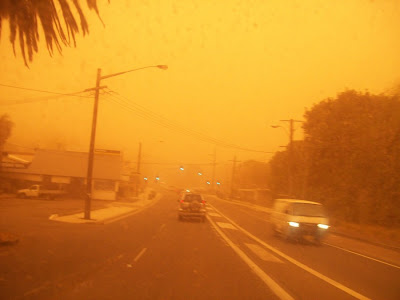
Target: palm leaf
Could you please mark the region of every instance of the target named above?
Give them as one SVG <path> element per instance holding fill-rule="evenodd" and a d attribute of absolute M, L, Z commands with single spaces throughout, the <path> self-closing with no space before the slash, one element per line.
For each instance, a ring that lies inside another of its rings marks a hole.
<path fill-rule="evenodd" d="M 18 35 L 21 52 L 26 66 L 28 66 L 28 60 L 32 61 L 34 52 L 38 53 L 38 44 L 39 37 L 38 24 L 38 19 L 42 26 L 48 51 L 52 55 L 55 47 L 60 53 L 63 45 L 70 46 L 72 42 L 75 47 L 76 45 L 75 35 L 81 30 L 83 36 L 89 32 L 89 27 L 84 14 L 80 5 L 79 0 L 0 0 L 0 35 L 2 27 L 2 21 L 8 18 L 10 29 L 10 41 L 13 45 L 14 55 L 15 53 L 15 44 Z M 94 10 L 98 14 L 97 0 L 86 0 L 88 7 Z M 71 10 L 71 3 L 79 14 L 80 26 L 78 26 L 76 17 Z M 61 9 L 61 13 L 57 13 L 56 2 Z"/>

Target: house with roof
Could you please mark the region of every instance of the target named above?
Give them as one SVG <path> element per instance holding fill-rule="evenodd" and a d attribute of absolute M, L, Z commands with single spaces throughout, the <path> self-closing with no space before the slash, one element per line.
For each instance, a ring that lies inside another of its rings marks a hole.
<path fill-rule="evenodd" d="M 17 182 L 19 186 L 33 184 L 55 185 L 67 191 L 70 195 L 77 196 L 83 196 L 85 192 L 86 180 L 88 164 L 88 153 L 82 152 L 37 149 L 31 161 L 24 160 L 12 155 L 3 156 L 1 166 L 1 176 L 6 179 Z M 121 182 L 127 181 L 124 173 L 121 153 L 119 151 L 105 150 L 96 150 L 94 156 L 92 190 L 92 198 L 104 200 L 116 200 L 118 190 Z"/>

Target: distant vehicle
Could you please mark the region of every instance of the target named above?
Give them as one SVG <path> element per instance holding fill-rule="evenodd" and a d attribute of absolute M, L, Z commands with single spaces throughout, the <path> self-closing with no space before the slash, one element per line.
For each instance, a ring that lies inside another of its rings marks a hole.
<path fill-rule="evenodd" d="M 44 198 L 53 200 L 54 199 L 60 196 L 65 195 L 65 191 L 57 189 L 47 189 L 45 188 L 41 185 L 33 185 L 26 189 L 22 189 L 17 191 L 17 197 L 20 198 Z"/>
<path fill-rule="evenodd" d="M 280 234 L 287 239 L 296 239 L 303 238 L 307 236 L 310 236 L 314 238 L 315 242 L 320 243 L 328 231 L 329 225 L 329 221 L 324 211 L 323 205 L 321 203 L 304 200 L 294 199 L 276 199 L 270 216 L 274 234 Z"/>
<path fill-rule="evenodd" d="M 148 194 L 148 199 L 150 200 L 154 198 L 156 198 L 154 197 L 158 194 L 157 193 L 155 190 L 151 190 Z"/>
<path fill-rule="evenodd" d="M 180 221 L 186 218 L 199 218 L 204 223 L 206 216 L 206 209 L 205 207 L 206 203 L 201 194 L 188 192 L 182 192 L 178 200 L 179 202 L 178 214 L 178 218 Z"/>

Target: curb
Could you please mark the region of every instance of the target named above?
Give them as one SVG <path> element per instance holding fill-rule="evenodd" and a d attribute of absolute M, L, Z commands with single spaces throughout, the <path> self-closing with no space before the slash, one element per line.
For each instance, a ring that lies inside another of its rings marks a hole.
<path fill-rule="evenodd" d="M 110 218 L 92 222 L 91 223 L 103 225 L 106 225 L 120 220 L 126 218 L 130 216 L 138 213 L 149 207 L 150 207 L 160 200 L 162 195 L 161 194 L 157 194 L 154 200 L 153 200 L 147 204 L 137 209 L 132 209 L 132 211 L 116 216 Z"/>
<path fill-rule="evenodd" d="M 0 200 L 4 200 L 2 199 L 6 200 L 11 199 L 17 196 L 14 194 L 0 194 Z"/>
<path fill-rule="evenodd" d="M 19 238 L 11 234 L 7 233 L 0 233 L 0 246 L 4 246 L 17 244 L 19 242 Z"/>
<path fill-rule="evenodd" d="M 363 242 L 376 246 L 391 250 L 393 250 L 400 253 L 400 247 L 390 245 L 382 243 L 369 240 L 365 238 L 352 236 L 351 234 L 348 234 L 341 232 L 333 230 L 331 230 L 331 234 L 347 238 Z"/>

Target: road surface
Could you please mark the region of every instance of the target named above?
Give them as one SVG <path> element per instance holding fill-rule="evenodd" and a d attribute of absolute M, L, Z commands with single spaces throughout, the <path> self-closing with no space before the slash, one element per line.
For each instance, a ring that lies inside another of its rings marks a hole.
<path fill-rule="evenodd" d="M 195 220 L 180 222 L 177 217 L 177 195 L 167 193 L 152 206 L 134 215 L 105 225 L 91 224 L 70 224 L 51 221 L 47 217 L 53 212 L 43 206 L 47 202 L 27 200 L 25 205 L 5 205 L 1 207 L 1 228 L 20 235 L 20 244 L 0 248 L 0 294 L 3 299 L 218 299 L 400 299 L 400 253 L 332 235 L 320 247 L 310 243 L 293 243 L 274 237 L 269 224 L 267 212 L 208 197 L 208 220 L 203 223 Z M 30 211 L 25 210 L 28 204 L 32 204 Z"/>

